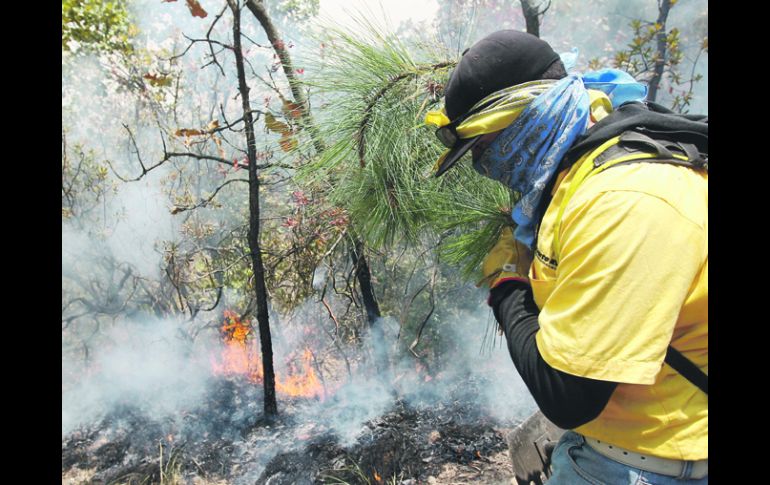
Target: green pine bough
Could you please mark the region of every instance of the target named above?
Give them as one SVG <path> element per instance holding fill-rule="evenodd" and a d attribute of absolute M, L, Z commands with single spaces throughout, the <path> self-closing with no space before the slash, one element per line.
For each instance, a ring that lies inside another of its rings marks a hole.
<path fill-rule="evenodd" d="M 478 175 L 466 161 L 439 178 L 434 177 L 432 167 L 445 148 L 438 141 L 423 120 L 427 111 L 439 108 L 444 83 L 456 61 L 447 61 L 448 55 L 439 48 L 437 43 L 415 42 L 408 44 L 393 35 L 387 35 L 364 20 L 364 33 L 355 35 L 339 29 L 327 29 L 321 53 L 305 61 L 309 72 L 316 73 L 307 82 L 312 89 L 314 108 L 322 136 L 329 146 L 320 156 L 303 167 L 299 174 L 301 180 L 323 187 L 331 202 L 347 210 L 360 236 L 373 247 L 388 247 L 402 240 L 417 244 L 427 234 L 438 235 L 441 241 L 439 249 L 442 260 L 458 267 L 466 279 L 477 279 L 481 261 L 495 243 L 502 227 L 512 224 L 510 213 L 517 196 L 503 186 Z"/>

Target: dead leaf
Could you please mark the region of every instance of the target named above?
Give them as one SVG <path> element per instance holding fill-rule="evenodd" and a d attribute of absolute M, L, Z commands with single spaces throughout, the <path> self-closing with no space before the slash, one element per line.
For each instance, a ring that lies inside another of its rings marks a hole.
<path fill-rule="evenodd" d="M 218 120 L 215 119 L 208 124 L 206 128 L 209 131 L 216 129 L 219 127 L 219 124 Z"/>
<path fill-rule="evenodd" d="M 266 113 L 265 118 L 265 124 L 268 130 L 278 133 L 283 134 L 291 133 L 290 127 L 284 123 L 277 121 L 274 116 L 270 113 Z"/>
<path fill-rule="evenodd" d="M 283 151 L 289 152 L 295 149 L 298 145 L 297 140 L 289 135 L 289 133 L 285 133 L 279 141 L 279 143 Z"/>
<path fill-rule="evenodd" d="M 143 76 L 144 79 L 148 80 L 149 83 L 154 86 L 158 86 L 163 87 L 171 85 L 173 81 L 173 77 L 164 75 L 157 75 L 148 73 Z"/>
<path fill-rule="evenodd" d="M 187 5 L 192 15 L 195 17 L 205 18 L 208 14 L 201 6 L 197 0 L 186 0 Z"/>
<path fill-rule="evenodd" d="M 183 136 L 186 137 L 193 136 L 197 136 L 206 134 L 206 133 L 200 130 L 192 129 L 180 129 L 175 132 L 175 136 L 179 137 Z"/>
<path fill-rule="evenodd" d="M 299 104 L 295 103 L 289 101 L 284 99 L 283 102 L 283 113 L 286 118 L 292 118 L 297 119 L 302 116 L 301 106 Z"/>
<path fill-rule="evenodd" d="M 222 158 L 226 158 L 225 156 L 225 152 L 222 146 L 222 144 L 220 138 L 215 135 L 212 137 L 214 141 L 218 148 L 219 153 Z"/>

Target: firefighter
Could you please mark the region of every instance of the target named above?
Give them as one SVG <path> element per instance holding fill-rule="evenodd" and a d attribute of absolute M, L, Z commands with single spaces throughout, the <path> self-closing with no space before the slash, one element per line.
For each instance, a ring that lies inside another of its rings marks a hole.
<path fill-rule="evenodd" d="M 610 69 L 584 74 L 567 74 L 559 55 L 543 40 L 523 32 L 506 29 L 487 36 L 465 51 L 446 85 L 444 109 L 429 114 L 425 121 L 437 126 L 436 135 L 448 149 L 436 163 L 437 177 L 452 167 L 469 151 L 476 171 L 503 184 L 521 196 L 512 211 L 512 227 L 503 230 L 498 242 L 481 267 L 490 290 L 488 302 L 505 336 L 513 362 L 544 416 L 565 431 L 550 455 L 549 484 L 699 484 L 708 482 L 708 221 L 708 118 L 678 115 L 644 99 L 647 89 L 625 72 Z"/>

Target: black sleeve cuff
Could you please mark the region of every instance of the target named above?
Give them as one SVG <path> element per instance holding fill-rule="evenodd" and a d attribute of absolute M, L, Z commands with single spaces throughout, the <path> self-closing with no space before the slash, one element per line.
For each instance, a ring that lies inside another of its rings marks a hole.
<path fill-rule="evenodd" d="M 525 283 L 516 281 L 506 281 L 491 290 L 488 302 L 505 333 L 510 355 L 518 371 L 544 415 L 556 425 L 565 429 L 571 429 L 591 421 L 597 417 L 605 407 L 618 383 L 595 380 L 568 374 L 553 368 L 545 362 L 537 347 L 535 336 L 539 328 L 538 319 L 539 311 L 534 301 L 531 287 Z"/>

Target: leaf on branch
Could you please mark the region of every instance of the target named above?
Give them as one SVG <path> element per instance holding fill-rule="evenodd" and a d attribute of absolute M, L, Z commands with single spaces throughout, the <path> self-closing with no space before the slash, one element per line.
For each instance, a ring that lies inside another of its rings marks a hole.
<path fill-rule="evenodd" d="M 174 206 L 171 211 L 171 214 L 174 215 L 186 209 L 183 208 L 178 206 Z"/>
<path fill-rule="evenodd" d="M 211 131 L 219 127 L 219 124 L 218 120 L 215 119 L 208 124 L 206 128 L 209 131 Z"/>
<path fill-rule="evenodd" d="M 207 134 L 203 131 L 194 129 L 180 129 L 175 132 L 175 136 L 180 137 L 198 136 Z"/>
<path fill-rule="evenodd" d="M 225 152 L 222 146 L 222 144 L 220 138 L 215 135 L 212 137 L 214 141 L 218 148 L 219 153 L 222 158 L 226 158 L 225 156 Z"/>
<path fill-rule="evenodd" d="M 289 101 L 284 99 L 283 102 L 283 113 L 286 118 L 292 118 L 296 119 L 302 116 L 301 106 L 299 104 L 295 103 Z"/>
<path fill-rule="evenodd" d="M 266 113 L 265 118 L 265 124 L 268 130 L 277 133 L 284 135 L 291 132 L 289 126 L 284 123 L 277 121 L 275 117 L 270 113 Z"/>
<path fill-rule="evenodd" d="M 284 152 L 289 152 L 297 148 L 298 143 L 296 139 L 288 135 L 292 132 L 287 132 L 289 133 L 284 133 L 279 142 L 281 147 Z"/>
<path fill-rule="evenodd" d="M 235 171 L 237 171 L 242 167 L 248 167 L 248 159 L 246 158 L 239 160 L 235 157 L 233 160 L 233 165 L 235 169 Z"/>
<path fill-rule="evenodd" d="M 205 18 L 208 14 L 201 6 L 197 0 L 186 0 L 187 5 L 192 15 L 195 17 Z"/>
<path fill-rule="evenodd" d="M 144 79 L 148 80 L 149 83 L 154 86 L 165 87 L 171 85 L 173 81 L 173 77 L 168 75 L 157 75 L 148 73 L 143 76 Z"/>

